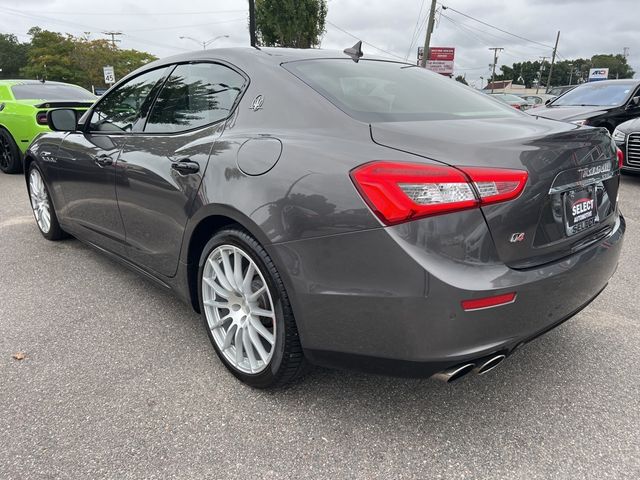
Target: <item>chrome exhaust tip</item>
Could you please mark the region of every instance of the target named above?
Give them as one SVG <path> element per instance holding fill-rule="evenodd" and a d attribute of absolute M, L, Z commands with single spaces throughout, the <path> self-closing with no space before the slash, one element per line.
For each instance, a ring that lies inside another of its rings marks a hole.
<path fill-rule="evenodd" d="M 474 370 L 475 364 L 471 363 L 466 363 L 457 365 L 444 370 L 433 375 L 434 379 L 447 383 L 451 383 L 461 378 L 469 373 Z"/>
<path fill-rule="evenodd" d="M 479 362 L 478 363 L 473 370 L 475 374 L 482 375 L 487 373 L 497 367 L 506 357 L 504 354 L 499 354 L 487 358 Z"/>

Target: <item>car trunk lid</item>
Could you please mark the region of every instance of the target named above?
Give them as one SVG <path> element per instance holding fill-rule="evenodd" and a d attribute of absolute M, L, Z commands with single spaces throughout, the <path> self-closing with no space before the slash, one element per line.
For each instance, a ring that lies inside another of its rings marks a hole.
<path fill-rule="evenodd" d="M 409 122 L 372 123 L 370 127 L 373 141 L 381 145 L 431 159 L 448 165 L 462 167 L 490 167 L 526 170 L 529 176 L 525 189 L 516 200 L 481 207 L 501 260 L 514 268 L 528 268 L 556 260 L 588 246 L 611 230 L 616 220 L 616 203 L 619 184 L 618 166 L 614 145 L 605 129 L 579 128 L 563 123 L 523 117 L 508 119 L 475 119 Z"/>

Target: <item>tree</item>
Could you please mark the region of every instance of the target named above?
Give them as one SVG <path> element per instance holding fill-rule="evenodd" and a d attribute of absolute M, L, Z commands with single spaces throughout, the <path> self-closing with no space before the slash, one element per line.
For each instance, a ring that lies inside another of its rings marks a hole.
<path fill-rule="evenodd" d="M 326 0 L 255 0 L 256 27 L 259 43 L 265 46 L 273 46 L 299 48 L 308 48 L 320 46 L 321 38 L 325 31 L 325 22 L 328 8 Z"/>
<path fill-rule="evenodd" d="M 27 51 L 28 45 L 19 42 L 16 36 L 11 34 L 0 34 L 0 69 L 2 70 L 0 73 L 0 78 L 16 78 L 20 76 L 20 68 L 26 64 L 27 58 Z"/>
<path fill-rule="evenodd" d="M 463 75 L 459 75 L 455 77 L 455 80 L 459 82 L 465 84 L 463 85 L 468 85 L 468 83 Z"/>
<path fill-rule="evenodd" d="M 632 78 L 635 73 L 627 63 L 626 58 L 620 54 L 599 54 L 587 59 L 581 58 L 559 61 L 555 63 L 550 84 L 555 86 L 581 83 L 588 80 L 589 69 L 594 68 L 609 68 L 609 79 L 615 79 Z M 501 66 L 502 74 L 496 76 L 496 80 L 512 80 L 516 83 L 523 84 L 528 88 L 534 86 L 538 78 L 540 69 L 540 62 L 527 61 L 520 63 L 515 63 L 510 67 L 506 65 Z M 547 78 L 546 74 L 549 68 L 549 62 L 545 61 L 541 82 L 541 86 L 546 86 Z"/>
<path fill-rule="evenodd" d="M 611 55 L 613 54 L 599 54 L 593 56 L 591 59 L 591 68 L 609 68 L 609 78 L 612 79 L 618 78 L 623 79 L 628 78 L 632 78 L 635 73 L 633 69 L 628 65 L 626 57 L 621 54 Z"/>
<path fill-rule="evenodd" d="M 28 33 L 32 37 L 31 44 L 28 51 L 28 61 L 26 66 L 21 69 L 22 75 L 28 78 L 58 80 L 73 83 L 79 83 L 83 76 L 83 72 L 79 72 L 73 65 L 72 60 L 72 55 L 74 48 L 72 36 L 49 31 L 35 27 L 30 29 Z"/>
<path fill-rule="evenodd" d="M 155 59 L 153 55 L 135 50 L 121 50 L 114 46 L 108 41 L 103 39 L 95 40 L 52 32 L 35 27 L 28 31 L 32 38 L 28 51 L 26 65 L 21 69 L 21 73 L 24 77 L 61 81 L 77 84 L 89 89 L 93 86 L 104 86 L 103 67 L 107 65 L 113 65 L 116 75 L 120 78 L 143 65 Z"/>

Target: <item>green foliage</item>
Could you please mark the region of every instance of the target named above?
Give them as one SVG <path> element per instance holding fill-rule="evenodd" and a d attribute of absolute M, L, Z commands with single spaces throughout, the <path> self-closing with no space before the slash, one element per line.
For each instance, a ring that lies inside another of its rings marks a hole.
<path fill-rule="evenodd" d="M 15 35 L 7 34 L 0 34 L 0 67 L 2 70 L 0 73 L 0 78 L 18 78 L 20 69 L 27 62 L 27 45 L 19 43 L 17 38 Z"/>
<path fill-rule="evenodd" d="M 556 86 L 581 83 L 588 79 L 589 68 L 609 68 L 609 79 L 624 78 L 632 78 L 635 72 L 628 64 L 624 55 L 600 54 L 587 59 L 580 58 L 576 59 L 559 61 L 555 63 L 550 84 Z M 536 81 L 539 77 L 541 63 L 538 61 L 515 63 L 510 67 L 505 65 L 501 67 L 502 74 L 496 76 L 496 80 L 512 80 L 518 84 L 525 84 L 527 88 L 535 87 Z M 541 85 L 546 87 L 550 63 L 545 61 L 541 77 Z"/>
<path fill-rule="evenodd" d="M 112 65 L 118 78 L 122 77 L 143 65 L 155 59 L 153 55 L 135 50 L 122 50 L 115 47 L 106 39 L 93 40 L 45 30 L 35 27 L 28 31 L 32 41 L 27 44 L 18 44 L 24 51 L 23 57 L 17 65 L 22 78 L 33 78 L 67 82 L 80 85 L 88 89 L 92 86 L 104 86 L 102 66 Z M 0 52 L 4 53 L 5 49 L 0 36 Z"/>
<path fill-rule="evenodd" d="M 463 75 L 459 75 L 455 77 L 455 80 L 459 82 L 465 84 L 463 85 L 468 85 L 468 83 Z"/>
<path fill-rule="evenodd" d="M 613 55 L 611 54 L 599 54 L 593 56 L 591 59 L 592 68 L 609 68 L 609 78 L 632 78 L 635 73 L 632 68 L 628 64 L 626 58 L 620 54 Z"/>
<path fill-rule="evenodd" d="M 325 30 L 325 22 L 328 8 L 326 0 L 256 0 L 255 5 L 257 33 L 260 45 L 299 48 L 309 48 L 319 46 Z"/>

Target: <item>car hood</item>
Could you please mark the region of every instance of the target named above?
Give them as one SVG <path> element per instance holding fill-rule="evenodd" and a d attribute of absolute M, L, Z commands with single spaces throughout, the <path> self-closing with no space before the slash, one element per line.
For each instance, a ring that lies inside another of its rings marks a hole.
<path fill-rule="evenodd" d="M 560 106 L 556 107 L 552 106 L 541 106 L 528 110 L 528 114 L 556 120 L 568 121 L 585 119 L 595 117 L 605 113 L 609 110 L 609 108 L 598 106 Z"/>
<path fill-rule="evenodd" d="M 636 118 L 625 122 L 620 124 L 615 128 L 625 133 L 640 132 L 640 118 Z"/>

